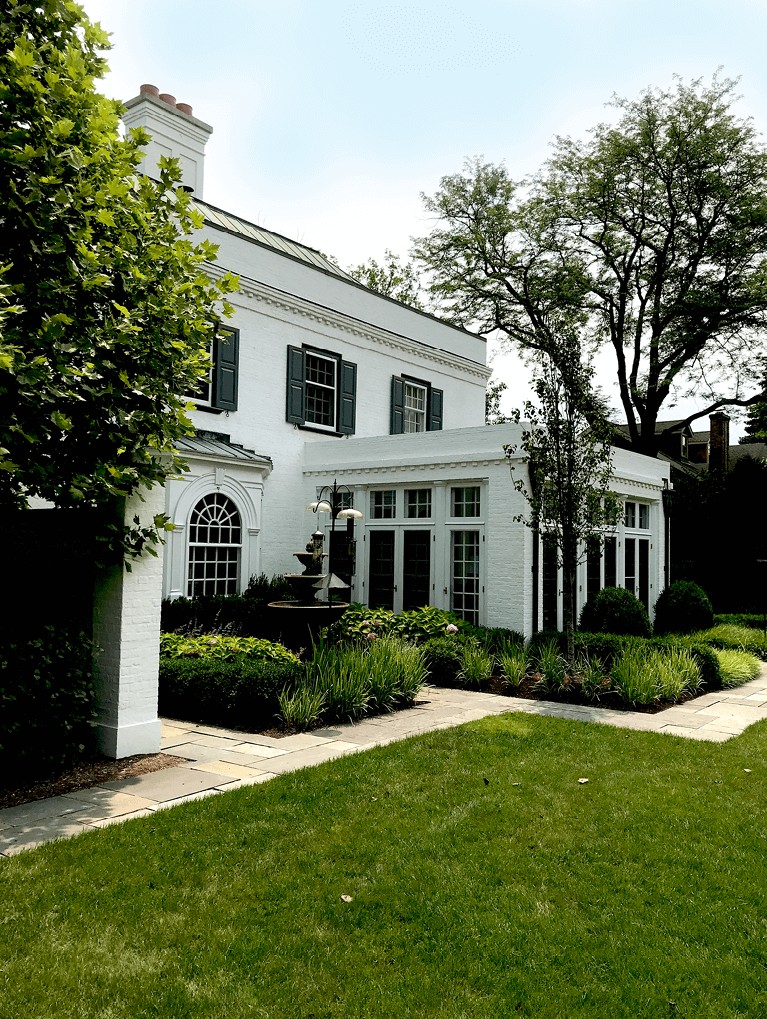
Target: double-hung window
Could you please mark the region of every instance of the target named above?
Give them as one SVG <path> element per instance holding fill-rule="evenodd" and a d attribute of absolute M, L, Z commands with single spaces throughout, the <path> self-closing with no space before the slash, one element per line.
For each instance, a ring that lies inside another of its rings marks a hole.
<path fill-rule="evenodd" d="M 392 376 L 390 434 L 396 434 L 436 430 L 442 430 L 443 408 L 443 391 L 435 388 L 427 381 L 404 376 Z"/>
<path fill-rule="evenodd" d="M 239 331 L 230 327 L 217 324 L 209 342 L 208 349 L 210 360 L 210 369 L 207 375 L 193 391 L 186 392 L 185 396 L 199 408 L 215 411 L 232 411 L 237 409 L 238 379 Z"/>
<path fill-rule="evenodd" d="M 357 369 L 355 364 L 345 361 L 333 352 L 305 347 L 288 346 L 286 421 L 308 428 L 339 434 L 353 434 L 355 430 Z"/>

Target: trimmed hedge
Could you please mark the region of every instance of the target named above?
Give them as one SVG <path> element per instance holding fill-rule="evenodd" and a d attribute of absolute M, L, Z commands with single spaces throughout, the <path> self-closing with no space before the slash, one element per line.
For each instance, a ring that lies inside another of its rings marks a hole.
<path fill-rule="evenodd" d="M 429 673 L 429 680 L 437 685 L 445 684 L 450 685 L 456 683 L 462 668 L 463 656 L 463 641 L 459 640 L 454 636 L 448 637 L 433 637 L 423 644 L 424 660 Z"/>
<path fill-rule="evenodd" d="M 159 711 L 161 715 L 182 720 L 234 726 L 254 730 L 273 723 L 278 710 L 278 696 L 284 687 L 296 685 L 304 672 L 298 661 L 259 661 L 246 654 L 238 654 L 228 659 L 177 658 L 161 657 L 160 662 L 159 689 Z"/>
<path fill-rule="evenodd" d="M 713 624 L 713 608 L 705 591 L 698 585 L 689 581 L 680 580 L 674 582 L 662 592 L 656 602 L 655 611 L 654 632 L 658 635 L 669 633 L 686 634 L 710 628 Z"/>
<path fill-rule="evenodd" d="M 95 692 L 93 673 L 93 645 L 86 633 L 61 627 L 45 626 L 35 634 L 14 634 L 15 640 L 0 645 L 0 785 L 14 785 L 21 773 L 27 778 L 40 776 L 72 763 L 95 749 L 94 730 L 90 723 L 94 716 Z"/>
<path fill-rule="evenodd" d="M 729 625 L 760 630 L 765 630 L 767 623 L 767 604 L 764 613 L 760 614 L 715 614 L 712 626 Z"/>
<path fill-rule="evenodd" d="M 648 615 L 644 606 L 635 595 L 623 588 L 608 587 L 603 589 L 587 600 L 582 610 L 579 625 L 580 630 L 593 633 L 606 633 L 620 635 L 643 637 L 651 637 L 652 631 Z"/>

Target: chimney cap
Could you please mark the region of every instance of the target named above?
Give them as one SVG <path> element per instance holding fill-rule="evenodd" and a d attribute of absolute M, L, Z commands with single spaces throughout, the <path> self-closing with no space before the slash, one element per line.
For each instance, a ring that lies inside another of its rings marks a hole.
<path fill-rule="evenodd" d="M 166 93 L 162 93 L 158 96 L 160 100 L 166 103 L 170 106 L 176 108 L 176 101 L 174 96 L 170 94 Z"/>
<path fill-rule="evenodd" d="M 159 89 L 155 86 L 151 84 L 142 84 L 140 87 L 140 94 L 149 94 L 159 98 Z"/>
<path fill-rule="evenodd" d="M 177 103 L 176 106 L 177 109 L 186 114 L 192 116 L 192 106 L 188 104 L 184 103 Z"/>

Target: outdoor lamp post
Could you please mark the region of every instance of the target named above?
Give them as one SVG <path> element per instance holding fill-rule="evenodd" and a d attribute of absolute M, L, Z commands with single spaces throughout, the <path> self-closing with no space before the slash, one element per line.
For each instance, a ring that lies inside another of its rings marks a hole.
<path fill-rule="evenodd" d="M 306 506 L 306 511 L 317 513 L 331 513 L 331 537 L 329 549 L 328 575 L 330 579 L 320 586 L 328 589 L 328 601 L 332 598 L 331 590 L 338 587 L 350 587 L 339 578 L 334 578 L 333 566 L 335 523 L 337 519 L 343 519 L 347 521 L 347 532 L 350 544 L 352 540 L 354 520 L 363 518 L 363 513 L 355 509 L 342 507 L 344 493 L 352 495 L 351 489 L 344 485 L 339 486 L 335 479 L 332 486 L 325 486 L 321 489 L 317 499 Z"/>

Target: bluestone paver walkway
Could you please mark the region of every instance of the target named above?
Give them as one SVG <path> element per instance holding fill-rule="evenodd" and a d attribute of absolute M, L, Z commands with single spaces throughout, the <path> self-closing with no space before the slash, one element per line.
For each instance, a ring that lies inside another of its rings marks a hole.
<path fill-rule="evenodd" d="M 418 734 L 453 726 L 494 714 L 517 712 L 587 721 L 702 740 L 721 742 L 740 734 L 749 724 L 767 717 L 767 665 L 762 666 L 760 677 L 734 690 L 715 692 L 655 714 L 566 705 L 543 701 L 532 701 L 463 690 L 427 688 L 414 708 L 281 739 L 164 719 L 161 751 L 184 759 L 180 766 L 145 775 L 103 783 L 91 788 L 0 810 L 0 855 L 10 855 L 49 840 L 141 816 L 181 803 L 270 779 L 277 775 Z"/>

